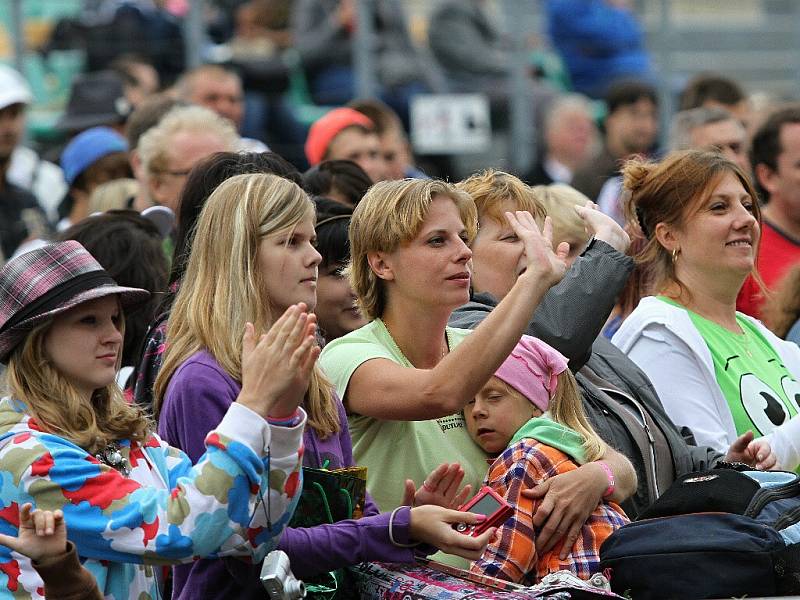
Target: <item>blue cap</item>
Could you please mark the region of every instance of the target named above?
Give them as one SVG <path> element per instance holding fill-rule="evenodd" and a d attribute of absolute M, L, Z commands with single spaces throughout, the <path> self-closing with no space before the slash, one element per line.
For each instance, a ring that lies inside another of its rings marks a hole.
<path fill-rule="evenodd" d="M 71 187 L 79 175 L 100 159 L 110 154 L 128 151 L 128 144 L 125 138 L 110 127 L 99 126 L 85 130 L 70 141 L 64 149 L 60 160 L 66 181 Z"/>

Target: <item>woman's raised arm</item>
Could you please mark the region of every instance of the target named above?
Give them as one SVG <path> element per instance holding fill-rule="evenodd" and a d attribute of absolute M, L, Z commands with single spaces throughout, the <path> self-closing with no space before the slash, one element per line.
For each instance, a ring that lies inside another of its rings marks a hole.
<path fill-rule="evenodd" d="M 339 392 L 344 394 L 345 405 L 352 412 L 380 419 L 403 420 L 424 420 L 437 418 L 458 412 L 480 389 L 508 355 L 524 331 L 537 305 L 548 289 L 562 278 L 566 269 L 567 243 L 554 250 L 552 246 L 552 225 L 547 218 L 542 233 L 528 212 L 506 213 L 507 219 L 524 244 L 527 263 L 526 268 L 505 298 L 475 331 L 431 369 L 406 368 L 383 358 L 366 361 L 356 366 Z M 336 356 L 336 363 L 346 363 L 348 357 Z M 330 375 L 337 382 L 337 372 Z M 349 366 L 342 364 L 345 372 Z"/>

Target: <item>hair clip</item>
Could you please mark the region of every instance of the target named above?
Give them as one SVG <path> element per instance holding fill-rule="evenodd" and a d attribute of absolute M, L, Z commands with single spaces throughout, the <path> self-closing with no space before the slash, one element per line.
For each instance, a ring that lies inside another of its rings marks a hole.
<path fill-rule="evenodd" d="M 317 229 L 324 225 L 337 220 L 346 219 L 350 219 L 352 215 L 350 214 L 343 214 L 341 215 L 337 215 L 325 218 L 316 224 Z"/>
<path fill-rule="evenodd" d="M 635 208 L 635 212 L 639 226 L 643 234 L 647 238 L 649 238 L 649 234 L 645 225 L 644 220 L 644 211 L 638 206 Z"/>

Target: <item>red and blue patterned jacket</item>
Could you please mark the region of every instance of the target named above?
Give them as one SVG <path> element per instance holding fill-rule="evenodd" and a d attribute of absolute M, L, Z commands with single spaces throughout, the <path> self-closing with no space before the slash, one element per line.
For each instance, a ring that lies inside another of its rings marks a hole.
<path fill-rule="evenodd" d="M 106 465 L 80 447 L 59 436 L 43 432 L 18 400 L 0 399 L 0 533 L 17 535 L 19 506 L 30 501 L 37 509 L 63 509 L 69 539 L 75 544 L 85 567 L 94 575 L 107 600 L 157 599 L 156 565 L 186 562 L 198 557 L 243 555 L 258 561 L 274 547 L 297 502 L 301 486 L 302 438 L 305 416 L 294 427 L 275 427 L 241 404 L 233 404 L 217 428 L 206 436 L 207 451 L 194 466 L 186 455 L 153 435 L 142 445 L 121 439 L 121 453 L 131 466 L 128 476 Z M 0 598 L 43 598 L 43 583 L 27 558 L 0 546 Z"/>

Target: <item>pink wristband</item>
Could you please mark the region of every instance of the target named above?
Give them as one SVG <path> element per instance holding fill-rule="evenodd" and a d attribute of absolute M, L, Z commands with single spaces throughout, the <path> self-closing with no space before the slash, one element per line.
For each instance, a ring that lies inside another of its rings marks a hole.
<path fill-rule="evenodd" d="M 607 477 L 608 483 L 609 484 L 602 497 L 607 498 L 613 494 L 615 490 L 615 478 L 613 472 L 609 466 L 603 461 L 595 461 L 595 464 L 599 465 L 605 472 Z"/>
<path fill-rule="evenodd" d="M 267 419 L 268 423 L 278 426 L 285 426 L 283 427 L 293 426 L 297 425 L 301 419 L 300 411 L 296 408 L 292 414 L 285 417 L 274 417 L 268 416 Z"/>

